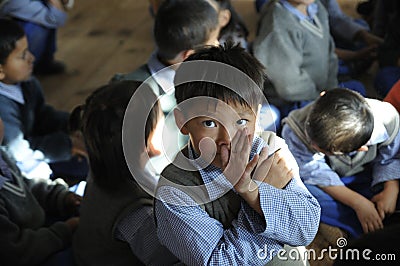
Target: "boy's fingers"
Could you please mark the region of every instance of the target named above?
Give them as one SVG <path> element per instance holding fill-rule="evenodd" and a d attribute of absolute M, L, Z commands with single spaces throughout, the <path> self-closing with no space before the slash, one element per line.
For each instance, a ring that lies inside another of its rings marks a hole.
<path fill-rule="evenodd" d="M 256 166 L 259 160 L 259 155 L 256 154 L 253 158 L 247 165 L 245 170 L 246 174 L 249 174 L 250 175 L 253 170 Z"/>
<path fill-rule="evenodd" d="M 378 209 L 378 213 L 381 219 L 383 220 L 385 217 L 385 213 L 383 209 Z"/>
<path fill-rule="evenodd" d="M 239 129 L 235 134 L 232 140 L 231 145 L 231 152 L 235 152 L 234 153 L 238 152 L 238 147 L 241 137 L 242 133 L 243 132 Z"/>
<path fill-rule="evenodd" d="M 268 156 L 268 154 L 269 148 L 267 147 L 263 147 L 260 153 L 259 157 L 259 161 L 261 162 L 265 160 Z"/>
<path fill-rule="evenodd" d="M 247 141 L 247 137 L 246 133 L 244 129 L 240 129 L 241 135 L 240 133 L 240 137 L 236 146 L 236 152 L 240 153 L 244 152 L 248 144 Z"/>
<path fill-rule="evenodd" d="M 254 176 L 253 174 L 253 179 L 260 181 L 263 181 L 268 174 L 269 171 L 273 162 L 273 160 L 269 159 L 264 159 L 262 162 L 260 158 L 259 161 L 260 162 L 255 169 Z"/>
<path fill-rule="evenodd" d="M 222 169 L 225 169 L 229 161 L 229 151 L 226 145 L 223 145 L 220 150 L 220 154 Z"/>

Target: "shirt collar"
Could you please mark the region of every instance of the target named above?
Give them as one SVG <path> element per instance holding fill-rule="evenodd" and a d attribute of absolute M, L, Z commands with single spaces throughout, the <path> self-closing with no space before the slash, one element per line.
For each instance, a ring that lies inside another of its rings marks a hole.
<path fill-rule="evenodd" d="M 169 67 L 161 62 L 158 58 L 157 54 L 157 50 L 153 52 L 148 61 L 147 64 L 149 68 L 151 74 L 154 79 L 157 83 L 164 91 L 164 92 L 168 93 L 174 90 L 174 84 L 173 82 L 175 74 L 176 71 L 171 67 Z"/>
<path fill-rule="evenodd" d="M 21 85 L 20 83 L 16 84 L 6 84 L 2 82 L 0 82 L 0 94 L 4 96 L 21 104 L 23 104 L 25 103 L 22 91 Z"/>
<path fill-rule="evenodd" d="M 2 189 L 4 185 L 8 180 L 9 179 L 7 179 L 1 175 L 0 176 L 0 189 Z"/>
<path fill-rule="evenodd" d="M 384 142 L 389 138 L 389 135 L 382 121 L 381 121 L 375 117 L 374 120 L 374 128 L 370 139 L 367 143 L 366 145 L 373 145 Z"/>
<path fill-rule="evenodd" d="M 188 152 L 189 158 L 194 166 L 199 172 L 202 178 L 208 193 L 211 201 L 215 200 L 222 196 L 228 191 L 234 187 L 225 177 L 221 168 L 219 168 L 211 164 L 207 166 L 207 164 L 192 148 L 189 140 L 188 148 Z M 265 145 L 264 140 L 255 136 L 250 153 L 250 159 L 252 159 L 255 154 L 260 154 L 261 150 Z"/>
<path fill-rule="evenodd" d="M 318 5 L 315 3 L 313 3 L 307 6 L 307 11 L 308 15 L 305 15 L 298 10 L 285 0 L 280 0 L 280 3 L 291 13 L 297 17 L 300 21 L 305 20 L 309 20 L 307 21 L 313 22 L 314 18 L 316 15 L 318 11 Z"/>

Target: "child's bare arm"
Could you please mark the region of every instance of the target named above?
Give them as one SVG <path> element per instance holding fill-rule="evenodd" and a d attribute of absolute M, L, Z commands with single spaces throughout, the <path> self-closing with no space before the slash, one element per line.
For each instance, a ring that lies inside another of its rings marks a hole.
<path fill-rule="evenodd" d="M 378 229 L 383 228 L 382 220 L 375 208 L 374 203 L 358 193 L 350 189 L 345 186 L 328 186 L 326 187 L 321 187 L 321 189 L 340 202 L 354 209 L 365 233 L 372 232 Z"/>

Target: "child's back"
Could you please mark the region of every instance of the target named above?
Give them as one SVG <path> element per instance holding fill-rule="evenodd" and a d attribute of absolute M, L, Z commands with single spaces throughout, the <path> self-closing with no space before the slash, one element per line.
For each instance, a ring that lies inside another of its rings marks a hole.
<path fill-rule="evenodd" d="M 85 191 L 81 210 L 81 222 L 73 242 L 75 260 L 78 265 L 127 265 L 171 263 L 177 260 L 168 251 L 159 244 L 156 234 L 153 216 L 153 201 L 152 192 L 156 188 L 153 181 L 153 187 L 142 187 L 143 183 L 151 183 L 150 179 L 156 179 L 144 167 L 150 157 L 158 153 L 153 144 L 153 134 L 162 115 L 158 101 L 150 89 L 137 81 L 119 81 L 102 87 L 95 91 L 86 101 L 85 106 L 77 108 L 74 112 L 74 117 L 81 117 L 79 123 L 87 145 L 91 172 Z M 134 122 L 134 128 L 124 126 L 134 119 L 142 120 L 142 124 Z M 123 142 L 125 133 L 128 138 L 127 142 Z M 123 121 L 125 115 L 129 117 L 127 122 Z"/>

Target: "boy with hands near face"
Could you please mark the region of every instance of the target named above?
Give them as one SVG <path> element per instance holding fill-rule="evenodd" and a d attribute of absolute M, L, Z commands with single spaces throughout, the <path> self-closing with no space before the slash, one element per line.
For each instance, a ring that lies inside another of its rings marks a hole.
<path fill-rule="evenodd" d="M 255 135 L 257 119 L 256 115 L 264 77 L 262 65 L 242 48 L 228 44 L 224 46 L 203 48 L 192 55 L 178 68 L 175 78 L 175 95 L 178 105 L 174 111 L 175 121 L 183 134 L 189 135 L 190 141 L 180 152 L 172 163 L 165 168 L 161 175 L 156 195 L 155 209 L 159 241 L 184 263 L 188 265 L 263 265 L 274 257 L 284 244 L 295 246 L 306 245 L 312 241 L 318 228 L 320 207 L 302 183 L 297 173 L 298 167 L 283 140 L 271 134 L 264 134 L 270 138 L 265 141 Z M 270 151 L 266 146 L 282 149 L 272 158 L 266 159 Z M 227 66 L 243 73 L 244 81 L 226 69 Z M 224 85 L 226 80 L 231 81 L 239 90 L 235 92 Z M 257 252 L 265 248 L 270 257 L 260 258 Z M 196 78 L 190 79 L 191 74 L 200 75 Z M 181 82 L 189 77 L 190 82 Z"/>

